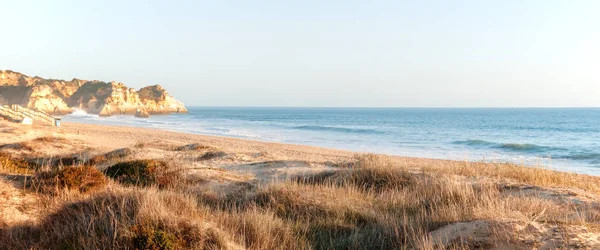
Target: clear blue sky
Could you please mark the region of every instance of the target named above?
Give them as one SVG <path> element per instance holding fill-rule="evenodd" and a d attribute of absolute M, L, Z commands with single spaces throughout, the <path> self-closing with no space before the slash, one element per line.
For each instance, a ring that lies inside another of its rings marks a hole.
<path fill-rule="evenodd" d="M 443 107 L 600 106 L 600 1 L 571 0 L 425 1 L 354 1 L 350 0 L 254 1 L 60 1 L 0 0 L 0 69 L 12 69 L 29 75 L 65 79 L 77 78 L 120 81 L 135 88 L 159 83 L 188 105 L 229 106 L 378 106 Z"/>

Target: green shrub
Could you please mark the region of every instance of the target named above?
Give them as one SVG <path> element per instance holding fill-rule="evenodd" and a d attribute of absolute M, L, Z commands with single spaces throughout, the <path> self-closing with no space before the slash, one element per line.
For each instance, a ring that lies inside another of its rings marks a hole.
<path fill-rule="evenodd" d="M 134 160 L 125 162 L 118 163 L 108 168 L 105 172 L 107 176 L 123 184 L 130 185 L 144 186 L 157 185 L 160 187 L 165 187 L 173 185 L 175 178 L 179 175 L 175 172 L 169 172 L 169 167 L 165 162 L 157 160 Z"/>
<path fill-rule="evenodd" d="M 133 240 L 133 246 L 137 249 L 142 249 L 163 250 L 174 249 L 182 247 L 180 243 L 178 238 L 172 233 L 161 230 L 148 226 L 140 225 L 136 225 L 131 228 L 131 230 L 135 235 L 132 240 Z"/>

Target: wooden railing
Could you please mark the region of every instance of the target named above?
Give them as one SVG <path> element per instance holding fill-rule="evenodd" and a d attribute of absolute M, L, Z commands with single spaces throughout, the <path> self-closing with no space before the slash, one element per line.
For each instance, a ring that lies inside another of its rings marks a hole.
<path fill-rule="evenodd" d="M 56 118 L 53 117 L 43 112 L 38 111 L 27 108 L 17 105 L 12 105 L 11 107 L 4 105 L 6 106 L 0 106 L 0 116 L 13 121 L 14 122 L 20 122 L 27 117 L 33 120 L 39 121 L 43 122 L 52 126 L 56 126 Z"/>
<path fill-rule="evenodd" d="M 4 105 L 5 106 L 0 106 L 0 116 L 10 120 L 14 122 L 21 122 L 23 118 L 24 118 L 22 114 L 12 109 L 11 107 Z"/>
<path fill-rule="evenodd" d="M 17 105 L 12 105 L 12 109 L 18 113 L 22 114 L 24 116 L 29 117 L 34 120 L 38 120 L 51 125 L 54 126 L 56 118 L 55 118 L 51 116 L 46 113 L 34 110 Z"/>

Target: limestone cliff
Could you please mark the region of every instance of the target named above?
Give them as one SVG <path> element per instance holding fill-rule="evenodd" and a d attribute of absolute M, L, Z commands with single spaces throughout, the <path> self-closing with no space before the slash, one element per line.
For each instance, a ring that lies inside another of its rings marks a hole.
<path fill-rule="evenodd" d="M 75 79 L 68 81 L 30 77 L 14 71 L 2 70 L 0 74 L 0 105 L 9 104 L 18 104 L 30 108 L 54 114 L 67 114 L 76 109 L 82 109 L 89 113 L 105 116 L 120 114 L 133 115 L 137 113 L 155 114 L 184 113 L 188 111 L 183 104 L 171 96 L 159 85 L 145 87 L 137 91 L 133 88 L 129 88 L 122 83 L 115 82 L 90 81 Z"/>
<path fill-rule="evenodd" d="M 175 99 L 171 96 L 159 85 L 154 85 L 152 86 L 144 87 L 138 91 L 139 98 L 150 114 L 159 114 L 178 113 L 182 111 L 186 111 L 186 109 L 183 104 L 183 103 Z"/>

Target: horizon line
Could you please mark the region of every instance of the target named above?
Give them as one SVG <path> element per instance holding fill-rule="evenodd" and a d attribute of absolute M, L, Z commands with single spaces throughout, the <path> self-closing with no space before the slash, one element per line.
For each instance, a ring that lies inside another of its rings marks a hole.
<path fill-rule="evenodd" d="M 524 106 L 520 107 L 502 106 L 491 106 L 487 107 L 483 106 L 475 106 L 471 107 L 453 106 L 448 107 L 432 106 L 431 107 L 425 106 L 231 106 L 209 105 L 188 105 L 188 107 L 195 107 L 218 108 L 352 108 L 375 109 L 394 109 L 398 108 L 413 109 L 600 109 L 600 106 Z"/>

